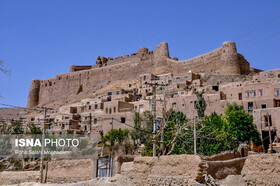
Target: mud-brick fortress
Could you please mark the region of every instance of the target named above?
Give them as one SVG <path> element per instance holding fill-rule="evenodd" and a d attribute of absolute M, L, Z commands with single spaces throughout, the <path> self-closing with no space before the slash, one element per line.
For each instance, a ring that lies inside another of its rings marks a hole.
<path fill-rule="evenodd" d="M 106 132 L 111 129 L 111 118 L 114 118 L 114 128 L 129 128 L 134 125 L 133 120 L 135 112 L 153 111 L 152 99 L 155 93 L 157 102 L 156 115 L 160 117 L 162 115 L 163 99 L 167 109 L 184 112 L 188 118 L 196 117 L 196 112 L 194 105 L 196 98 L 196 93 L 203 91 L 207 104 L 206 115 L 215 112 L 222 114 L 228 103 L 235 102 L 244 106 L 246 110 L 253 115 L 255 124 L 261 133 L 268 149 L 268 137 L 269 124 L 272 131 L 273 140 L 278 140 L 280 127 L 280 100 L 279 96 L 280 82 L 280 69 L 268 71 L 264 71 L 252 68 L 244 56 L 238 53 L 234 42 L 224 42 L 221 47 L 210 52 L 187 60 L 179 60 L 175 57 L 170 57 L 168 43 L 161 43 L 154 51 L 150 51 L 146 48 L 141 48 L 135 53 L 114 58 L 97 56 L 96 65 L 79 66 L 71 65 L 69 73 L 59 74 L 54 78 L 41 80 L 32 80 L 29 95 L 27 107 L 31 108 L 44 105 L 55 109 L 49 110 L 47 116 L 49 120 L 48 127 L 48 132 L 70 132 L 91 133 Z M 43 117 L 42 113 L 32 113 L 27 114 L 25 119 L 34 122 Z M 155 90 L 150 84 L 157 84 L 165 86 L 157 86 Z"/>

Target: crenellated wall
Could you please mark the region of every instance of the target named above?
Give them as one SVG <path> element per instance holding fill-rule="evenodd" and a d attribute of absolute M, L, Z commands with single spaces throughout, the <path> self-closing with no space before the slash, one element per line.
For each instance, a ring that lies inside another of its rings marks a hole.
<path fill-rule="evenodd" d="M 206 54 L 187 60 L 177 61 L 169 57 L 168 43 L 162 43 L 158 46 L 157 46 L 155 51 L 150 51 L 146 48 L 140 48 L 138 52 L 130 55 L 121 56 L 116 58 L 104 57 L 98 57 L 96 65 L 88 66 L 79 66 L 71 65 L 70 72 L 63 74 L 58 74 L 55 78 L 40 80 L 32 80 L 27 106 L 31 108 L 39 104 L 43 104 L 58 100 L 66 100 L 71 99 L 81 92 L 92 92 L 107 85 L 111 82 L 122 80 L 134 80 L 139 78 L 139 75 L 149 73 L 159 74 L 164 73 L 183 74 L 190 70 L 194 72 L 210 73 L 213 71 L 224 75 L 231 74 L 248 74 L 250 71 L 249 64 L 244 57 L 236 52 L 236 47 L 234 42 L 224 42 L 223 46 Z"/>

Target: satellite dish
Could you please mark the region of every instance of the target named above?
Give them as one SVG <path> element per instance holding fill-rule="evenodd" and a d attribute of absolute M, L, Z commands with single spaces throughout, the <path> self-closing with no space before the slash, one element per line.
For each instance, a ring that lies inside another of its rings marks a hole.
<path fill-rule="evenodd" d="M 190 73 L 192 73 L 191 69 L 189 72 Z"/>

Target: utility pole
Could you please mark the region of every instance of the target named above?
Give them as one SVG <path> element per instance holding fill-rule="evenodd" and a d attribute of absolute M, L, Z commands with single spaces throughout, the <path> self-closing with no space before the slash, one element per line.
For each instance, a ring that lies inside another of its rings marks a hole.
<path fill-rule="evenodd" d="M 156 155 L 156 143 L 155 145 L 156 141 L 155 143 L 156 138 L 155 140 L 156 132 L 156 100 L 157 102 L 156 97 L 156 90 L 157 86 L 166 86 L 165 84 L 151 83 L 145 82 L 144 84 L 152 86 L 153 98 L 153 127 L 154 125 L 153 130 L 153 157 L 157 156 Z"/>
<path fill-rule="evenodd" d="M 90 112 L 89 118 L 89 122 L 90 128 L 89 132 L 90 131 L 91 134 L 92 130 L 92 116 Z"/>
<path fill-rule="evenodd" d="M 112 149 L 113 145 L 111 144 L 113 144 L 112 139 L 113 125 L 113 119 L 115 118 L 112 118 L 111 122 L 111 126 L 110 141 L 110 145 L 111 143 L 110 147 L 110 151 L 109 164 L 109 177 L 113 176 L 112 175 Z"/>
<path fill-rule="evenodd" d="M 153 92 L 154 93 L 153 98 L 153 138 L 154 138 L 156 131 L 156 86 L 152 86 Z M 154 141 L 153 143 L 153 157 L 157 156 L 156 155 L 156 146 Z"/>
<path fill-rule="evenodd" d="M 161 133 L 161 140 L 162 144 L 161 142 L 160 147 L 162 150 L 166 147 L 164 147 L 164 142 L 163 144 L 164 140 L 164 136 L 165 130 L 164 132 L 165 127 L 165 123 L 166 107 L 166 86 L 165 86 L 163 101 L 162 117 L 161 128 L 162 128 Z"/>
<path fill-rule="evenodd" d="M 46 117 L 46 107 L 43 107 L 44 114 L 43 125 L 42 141 L 41 152 L 41 162 L 40 171 L 41 177 L 40 182 L 43 183 L 43 182 L 44 178 L 43 180 L 44 174 L 43 176 L 44 162 L 44 157 L 45 141 L 45 133 Z"/>
<path fill-rule="evenodd" d="M 194 155 L 198 154 L 197 153 L 196 144 L 196 118 L 195 116 L 193 120 L 194 122 Z"/>
<path fill-rule="evenodd" d="M 270 123 L 270 118 L 268 112 L 267 114 L 267 122 L 268 120 L 267 124 L 268 122 L 269 132 L 269 138 L 270 146 L 269 144 L 270 148 L 270 153 L 274 152 L 273 151 L 272 142 L 271 132 Z"/>

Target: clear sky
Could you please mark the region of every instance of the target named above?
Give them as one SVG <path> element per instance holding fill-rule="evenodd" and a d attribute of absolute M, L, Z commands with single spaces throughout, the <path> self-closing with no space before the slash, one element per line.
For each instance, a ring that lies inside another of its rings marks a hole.
<path fill-rule="evenodd" d="M 82 65 L 94 65 L 98 55 L 114 57 L 137 52 L 140 47 L 146 47 L 153 51 L 160 42 L 168 42 L 171 56 L 177 57 L 181 60 L 191 58 L 210 51 L 221 46 L 223 41 L 236 41 L 238 52 L 242 53 L 252 66 L 265 70 L 280 68 L 279 62 L 280 54 L 280 1 L 234 0 L 230 1 L 226 0 L 215 1 L 159 0 L 102 0 L 98 1 L 90 0 L 0 0 L 0 57 L 11 70 L 11 76 L 0 75 L 0 103 L 22 106 L 26 106 L 31 79 L 43 79 L 55 77 L 56 74 L 68 72 L 71 64 Z"/>

